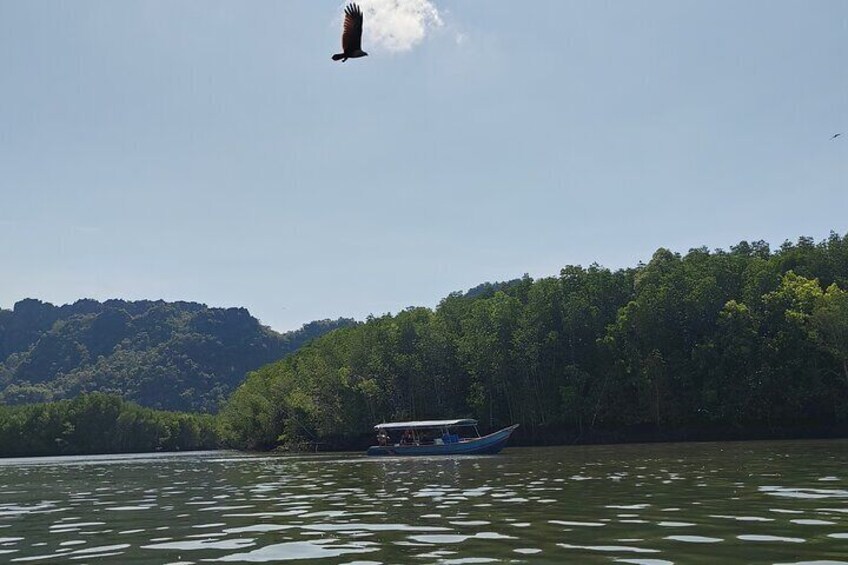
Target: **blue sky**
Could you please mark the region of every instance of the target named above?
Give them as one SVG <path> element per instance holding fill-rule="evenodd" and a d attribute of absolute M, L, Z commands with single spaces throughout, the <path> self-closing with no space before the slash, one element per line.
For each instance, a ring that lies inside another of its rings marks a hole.
<path fill-rule="evenodd" d="M 488 281 L 555 275 L 566 264 L 631 267 L 662 245 L 680 253 L 701 245 L 725 248 L 743 239 L 765 239 L 775 246 L 804 234 L 818 238 L 848 230 L 848 7 L 845 1 L 633 2 L 363 0 L 367 58 L 334 64 L 329 56 L 339 50 L 341 1 L 54 1 L 0 0 L 0 308 L 29 296 L 62 305 L 83 297 L 201 301 L 213 306 L 245 306 L 264 323 L 284 332 L 316 318 L 390 313 L 412 305 L 434 306 L 446 294 Z"/>

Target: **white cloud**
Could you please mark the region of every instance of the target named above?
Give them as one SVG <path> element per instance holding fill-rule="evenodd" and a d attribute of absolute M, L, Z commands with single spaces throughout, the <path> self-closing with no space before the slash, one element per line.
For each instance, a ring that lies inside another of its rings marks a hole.
<path fill-rule="evenodd" d="M 364 13 L 363 48 L 368 52 L 369 46 L 394 52 L 408 51 L 423 41 L 432 30 L 443 25 L 443 21 L 436 6 L 428 0 L 358 0 L 357 3 Z"/>

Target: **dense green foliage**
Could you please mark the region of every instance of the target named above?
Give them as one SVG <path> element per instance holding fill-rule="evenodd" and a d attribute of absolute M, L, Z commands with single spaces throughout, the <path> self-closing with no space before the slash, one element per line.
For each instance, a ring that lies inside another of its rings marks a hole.
<path fill-rule="evenodd" d="M 529 277 L 503 285 L 481 285 L 471 295 L 451 294 L 434 309 L 413 308 L 324 336 L 287 358 L 253 372 L 231 397 L 220 416 L 225 441 L 237 447 L 258 448 L 317 441 L 339 444 L 369 434 L 374 422 L 435 417 L 477 417 L 486 428 L 520 422 L 523 431 L 566 431 L 573 436 L 607 430 L 751 429 L 838 425 L 848 420 L 848 237 L 832 236 L 819 244 L 806 237 L 772 252 L 765 242 L 743 242 L 728 251 L 693 249 L 684 256 L 659 248 L 649 263 L 614 272 L 596 265 L 564 267 L 559 276 L 532 281 Z"/>
<path fill-rule="evenodd" d="M 0 310 L 0 403 L 13 404 L 52 401 L 95 391 L 116 394 L 143 405 L 159 409 L 212 412 L 242 380 L 247 372 L 291 353 L 308 341 L 338 327 L 353 324 L 351 320 L 313 322 L 294 332 L 279 334 L 262 325 L 243 308 L 209 308 L 202 304 L 183 302 L 109 300 L 102 303 L 92 300 L 82 300 L 60 307 L 32 299 L 17 302 L 12 311 Z"/>
<path fill-rule="evenodd" d="M 0 406 L 0 457 L 87 454 L 213 449 L 218 447 L 215 417 L 207 414 L 190 414 L 160 411 L 142 407 L 112 395 L 93 393 L 70 400 L 18 406 Z"/>

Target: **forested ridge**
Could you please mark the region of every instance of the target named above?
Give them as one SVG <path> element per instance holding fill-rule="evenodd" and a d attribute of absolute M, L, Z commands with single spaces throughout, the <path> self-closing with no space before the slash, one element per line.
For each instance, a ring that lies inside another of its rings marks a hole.
<path fill-rule="evenodd" d="M 103 302 L 87 299 L 59 307 L 32 298 L 15 303 L 13 310 L 0 310 L 0 404 L 19 404 L 60 400 L 91 392 L 111 393 L 155 409 L 203 412 L 214 412 L 248 372 L 285 356 L 312 339 L 336 328 L 353 324 L 352 320 L 345 319 L 310 322 L 297 331 L 280 334 L 262 325 L 244 308 L 210 308 L 203 304 L 186 302 L 108 300 Z"/>
<path fill-rule="evenodd" d="M 219 414 L 221 432 L 228 445 L 252 449 L 317 442 L 337 446 L 360 445 L 379 421 L 446 417 L 475 417 L 488 429 L 518 422 L 525 437 L 581 439 L 595 434 L 620 439 L 643 437 L 646 430 L 667 437 L 708 437 L 713 432 L 749 438 L 753 430 L 846 428 L 848 416 L 848 238 L 834 233 L 822 242 L 804 237 L 773 250 L 764 241 L 742 242 L 726 250 L 693 249 L 684 255 L 660 248 L 647 263 L 616 271 L 599 266 L 567 266 L 555 277 L 479 286 L 471 294 L 451 293 L 434 309 L 412 307 L 397 314 L 369 318 L 366 323 L 327 334 L 287 358 L 250 373 Z M 674 435 L 683 429 L 694 435 Z"/>

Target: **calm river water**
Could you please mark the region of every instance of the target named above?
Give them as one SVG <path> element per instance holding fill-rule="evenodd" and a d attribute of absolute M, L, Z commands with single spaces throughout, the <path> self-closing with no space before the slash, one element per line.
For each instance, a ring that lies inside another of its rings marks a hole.
<path fill-rule="evenodd" d="M 373 459 L 358 455 L 254 456 L 227 452 L 0 460 L 0 562 L 123 563 L 290 562 L 367 564 L 584 563 L 625 563 L 659 565 L 669 563 L 848 563 L 848 440 L 534 448 L 507 448 L 501 455 L 446 459 Z"/>

